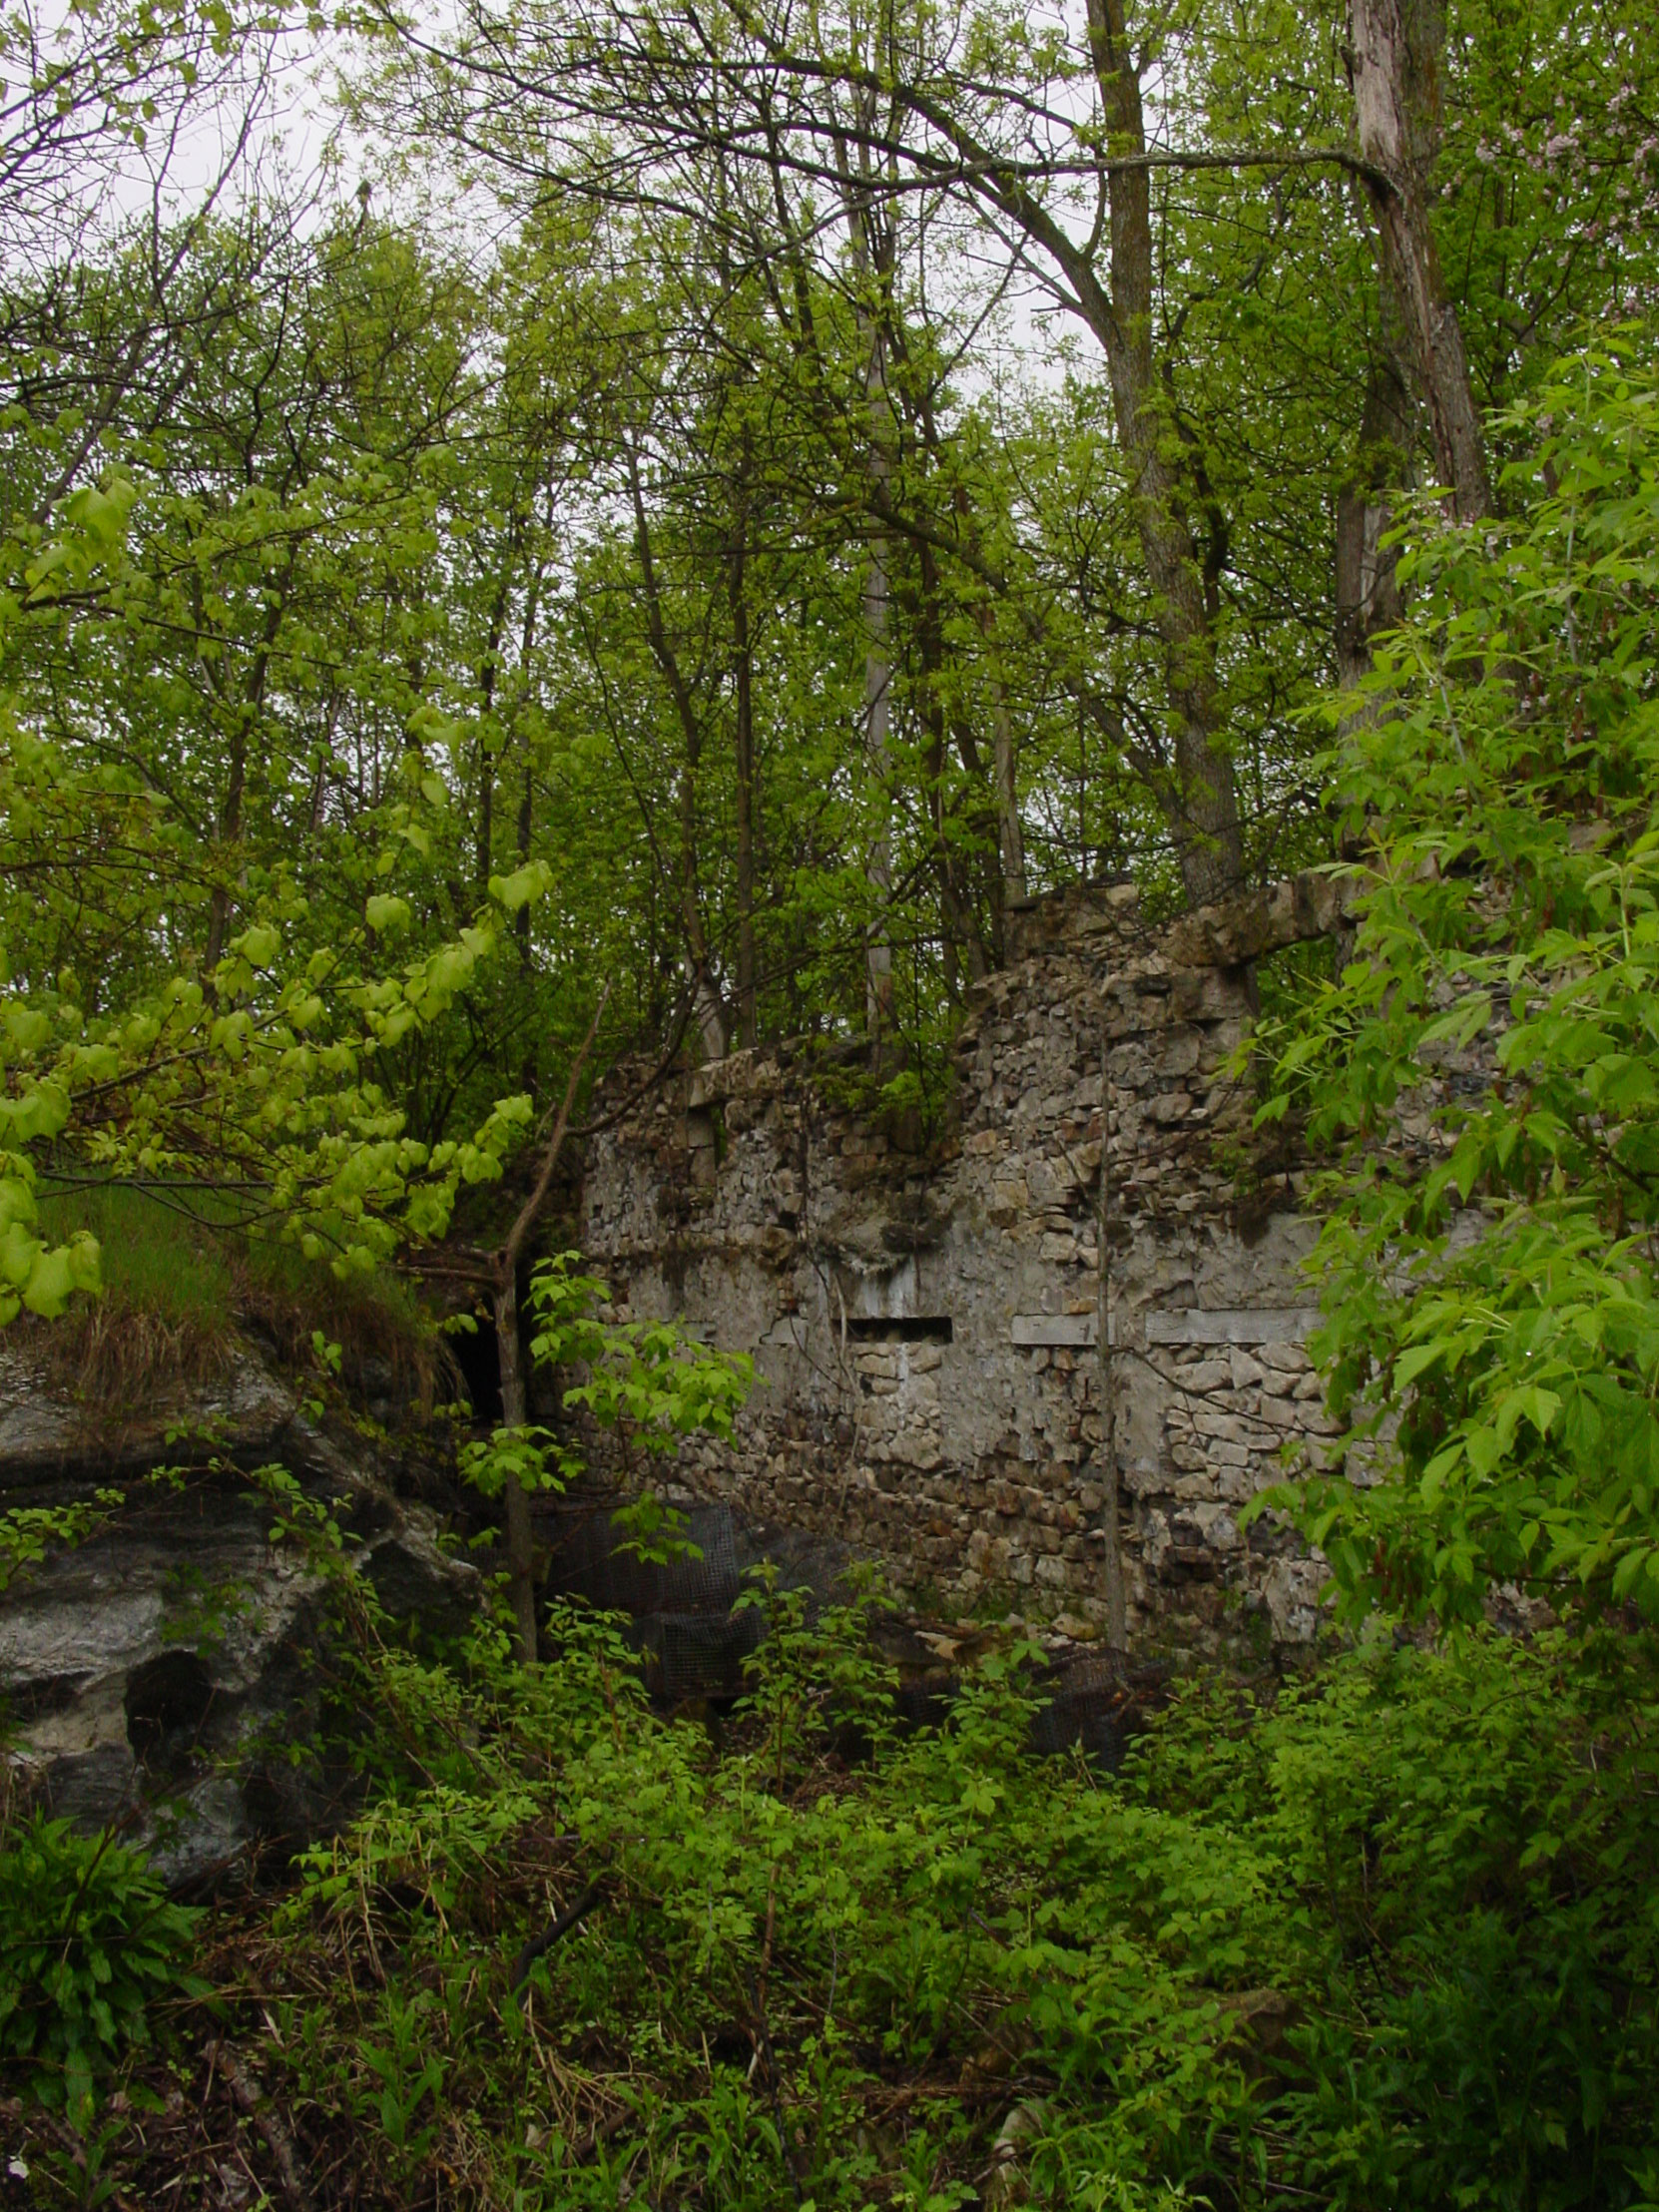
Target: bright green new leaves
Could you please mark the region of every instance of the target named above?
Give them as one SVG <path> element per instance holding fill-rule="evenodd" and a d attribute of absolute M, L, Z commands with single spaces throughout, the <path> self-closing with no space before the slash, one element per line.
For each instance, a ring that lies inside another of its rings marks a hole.
<path fill-rule="evenodd" d="M 552 887 L 554 874 L 545 860 L 531 860 L 508 875 L 492 875 L 489 880 L 490 896 L 509 913 L 515 913 L 531 900 L 544 896 Z"/>
<path fill-rule="evenodd" d="M 457 1670 L 413 1659 L 386 1637 L 364 1665 L 360 1708 L 379 1722 L 376 1800 L 349 1833 L 308 1853 L 280 1926 L 316 1972 L 265 2051 L 319 2105 L 362 2103 L 361 2166 L 398 2174 L 389 2201 L 418 2201 L 443 2152 L 417 2178 L 399 2163 L 405 2126 L 377 2116 L 381 2050 L 426 2000 L 402 2075 L 410 2091 L 429 2063 L 498 2160 L 490 2179 L 534 2212 L 612 2212 L 619 2170 L 656 2201 L 743 2212 L 814 2203 L 823 2212 L 968 2204 L 976 2177 L 1001 2170 L 1044 2212 L 1198 2203 L 1221 2195 L 1245 2212 L 1302 2202 L 1345 2212 L 1628 2212 L 1650 2201 L 1659 2033 L 1653 1910 L 1655 1653 L 1646 1635 L 1467 1636 L 1436 1650 L 1375 1637 L 1263 1698 L 1197 1677 L 1178 1687 L 1110 1774 L 1092 1760 L 1031 1756 L 1035 1654 L 995 1651 L 963 1674 L 939 1725 L 898 1729 L 866 1590 L 837 1605 L 762 1574 L 752 1603 L 772 1631 L 748 1666 L 752 1694 L 720 1728 L 651 1711 L 623 1621 L 575 1603 L 553 1609 L 548 1663 L 526 1674 L 480 1636 Z M 549 2053 L 586 2089 L 615 2088 L 613 2165 L 597 2172 L 549 2085 Z M 531 1959 L 517 2005 L 507 1995 L 516 1953 L 585 1893 L 591 1914 Z M 339 1969 L 351 1955 L 383 1961 L 383 2008 Z M 1028 2122 L 1007 2162 L 992 2143 L 1016 2103 Z"/>
<path fill-rule="evenodd" d="M 610 1314 L 610 1291 L 601 1280 L 578 1272 L 580 1255 L 569 1251 L 540 1262 L 532 1274 L 528 1299 L 536 1325 L 529 1347 L 532 1360 L 569 1378 L 560 1400 L 566 1411 L 578 1410 L 615 1445 L 623 1479 L 635 1488 L 647 1464 L 672 1454 L 685 1437 L 699 1432 L 727 1438 L 755 1378 L 751 1359 L 704 1347 L 674 1323 L 619 1322 Z M 587 1470 L 580 1442 L 533 1424 L 501 1427 L 461 1445 L 460 1468 L 463 1478 L 487 1498 L 499 1498 L 512 1479 L 527 1493 L 563 1490 Z M 642 1557 L 661 1560 L 686 1550 L 680 1516 L 647 1487 L 613 1516 L 624 1543 Z"/>
<path fill-rule="evenodd" d="M 36 1233 L 35 1173 L 32 1159 L 14 1145 L 36 1137 L 56 1135 L 68 1118 L 69 1102 L 60 1085 L 47 1083 L 26 1087 L 19 1098 L 0 1098 L 0 1127 L 14 1143 L 0 1150 L 0 1326 L 15 1319 L 21 1308 L 50 1319 L 60 1314 L 76 1291 L 91 1292 L 100 1287 L 98 1246 L 92 1238 L 81 1233 L 62 1246 L 49 1247 Z"/>
<path fill-rule="evenodd" d="M 1372 1434 L 1378 1482 L 1312 1481 L 1300 1511 L 1351 1600 L 1396 1602 L 1449 1619 L 1477 1613 L 1493 1582 L 1659 1608 L 1659 375 L 1635 349 L 1575 356 L 1503 428 L 1531 456 L 1505 479 L 1515 519 L 1475 536 L 1423 521 L 1409 564 L 1412 619 L 1379 654 L 1376 673 L 1334 756 L 1338 797 L 1368 858 L 1352 871 L 1360 926 L 1354 959 L 1292 1034 L 1280 1034 L 1275 1115 L 1304 1105 L 1315 1137 L 1341 1144 L 1343 1167 L 1320 1186 L 1331 1215 L 1318 1252 L 1328 1319 L 1315 1347 L 1331 1364 L 1334 1404 Z"/>
<path fill-rule="evenodd" d="M 90 1498 L 73 1499 L 56 1506 L 15 1506 L 0 1514 L 0 1594 L 18 1574 L 42 1562 L 53 1545 L 76 1548 L 111 1518 L 125 1503 L 125 1492 L 111 1487 L 99 1487 Z"/>
<path fill-rule="evenodd" d="M 672 1322 L 618 1321 L 600 1318 L 610 1296 L 603 1282 L 571 1272 L 578 1255 L 566 1252 L 539 1265 L 532 1278 L 529 1302 L 538 1327 L 529 1347 L 535 1361 L 554 1368 L 585 1367 L 588 1379 L 564 1391 L 564 1404 L 583 1407 L 600 1428 L 617 1435 L 627 1461 L 635 1450 L 655 1459 L 674 1452 L 683 1437 L 700 1432 L 727 1437 L 754 1382 L 754 1362 L 746 1355 L 724 1353 L 698 1343 Z"/>
<path fill-rule="evenodd" d="M 71 745 L 20 731 L 10 719 L 0 731 L 0 801 L 8 862 L 21 881 L 67 884 L 76 916 L 74 938 L 93 968 L 91 994 L 68 966 L 45 988 L 15 987 L 0 1024 L 0 1324 L 26 1310 L 54 1317 L 76 1293 L 99 1289 L 98 1246 L 85 1235 L 51 1249 L 34 1232 L 35 1153 L 51 1143 L 97 1174 L 234 1187 L 251 1215 L 341 1272 L 374 1267 L 407 1238 L 442 1234 L 460 1183 L 493 1180 L 532 1120 L 527 1096 L 498 1099 L 469 1139 L 417 1139 L 385 1068 L 400 1048 L 431 1033 L 481 984 L 501 945 L 504 910 L 520 911 L 549 887 L 550 869 L 533 862 L 459 926 L 397 962 L 389 943 L 411 927 L 411 900 L 390 890 L 369 892 L 357 913 L 325 912 L 280 873 L 251 898 L 211 969 L 157 958 L 178 932 L 178 873 L 191 867 L 170 821 L 145 794 Z M 50 542 L 29 566 L 35 603 L 95 580 L 121 585 L 132 488 L 123 482 L 67 500 Z M 445 790 L 413 753 L 404 753 L 392 795 L 373 821 L 394 851 L 425 852 L 444 814 Z M 40 972 L 35 900 L 10 900 L 3 916 L 26 976 Z"/>
<path fill-rule="evenodd" d="M 462 1479 L 488 1499 L 500 1498 L 509 1480 L 516 1481 L 526 1493 L 562 1489 L 580 1470 L 580 1461 L 545 1428 L 532 1424 L 521 1427 L 499 1426 L 483 1437 L 466 1439 L 459 1448 L 458 1465 Z"/>

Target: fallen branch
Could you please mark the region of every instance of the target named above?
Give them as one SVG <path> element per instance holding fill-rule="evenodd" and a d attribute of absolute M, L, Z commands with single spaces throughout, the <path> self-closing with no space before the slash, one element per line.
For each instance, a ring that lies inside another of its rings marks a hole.
<path fill-rule="evenodd" d="M 509 1981 L 509 1989 L 514 1992 L 522 1985 L 534 1963 L 548 1952 L 574 1929 L 600 1899 L 604 1888 L 604 1876 L 599 1876 L 589 1883 L 571 1906 L 561 1913 L 541 1935 L 527 1940 L 518 1953 Z"/>
<path fill-rule="evenodd" d="M 590 2164 L 600 2149 L 611 2141 L 635 2115 L 635 2107 L 625 2103 L 619 2110 L 593 2128 L 573 2150 L 571 2160 L 574 2165 L 580 2167 Z"/>
<path fill-rule="evenodd" d="M 226 2041 L 212 2040 L 205 2048 L 210 2064 L 223 2075 L 240 2110 L 254 2121 L 272 2156 L 290 2212 L 311 2212 L 310 2202 L 300 2171 L 294 2144 L 279 2112 L 247 2062 Z"/>

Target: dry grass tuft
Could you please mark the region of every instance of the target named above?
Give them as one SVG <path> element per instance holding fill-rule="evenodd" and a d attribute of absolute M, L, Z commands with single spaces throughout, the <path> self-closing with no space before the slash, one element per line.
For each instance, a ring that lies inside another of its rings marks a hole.
<path fill-rule="evenodd" d="M 232 1364 L 239 1332 L 264 1339 L 280 1367 L 295 1375 L 315 1372 L 315 1336 L 340 1347 L 339 1381 L 364 1406 L 388 1401 L 426 1420 L 440 1395 L 455 1395 L 460 1384 L 451 1355 L 414 1293 L 390 1276 L 342 1282 L 292 1249 L 249 1231 L 232 1202 L 209 1192 L 156 1192 L 131 1184 L 61 1187 L 44 1198 L 40 1208 L 43 1233 L 62 1238 L 84 1228 L 99 1239 L 106 1290 L 53 1323 L 22 1319 L 18 1342 L 51 1385 L 105 1415 L 118 1415 L 216 1381 Z"/>
<path fill-rule="evenodd" d="M 20 1322 L 21 1340 L 47 1382 L 78 1402 L 121 1414 L 215 1381 L 229 1370 L 235 1341 L 234 1317 L 227 1313 L 211 1324 L 194 1315 L 172 1316 L 135 1305 L 122 1292 L 111 1292 L 50 1323 L 29 1318 Z"/>

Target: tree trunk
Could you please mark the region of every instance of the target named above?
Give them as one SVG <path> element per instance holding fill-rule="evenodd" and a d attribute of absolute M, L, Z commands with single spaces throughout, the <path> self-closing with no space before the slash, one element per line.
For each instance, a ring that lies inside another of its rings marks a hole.
<path fill-rule="evenodd" d="M 876 823 L 865 849 L 865 875 L 875 911 L 866 934 L 866 1029 L 877 1061 L 895 1026 L 888 913 L 891 897 L 890 783 L 890 543 L 885 529 L 876 525 L 870 534 L 861 606 L 866 651 L 861 733 L 869 786 L 875 801 Z M 887 387 L 887 348 L 881 319 L 874 310 L 871 293 L 890 274 L 890 228 L 872 253 L 870 230 L 873 216 L 869 184 L 870 141 L 873 134 L 872 96 L 862 89 L 856 94 L 859 179 L 853 180 L 842 141 L 836 144 L 843 204 L 858 290 L 856 316 L 865 356 L 864 393 L 868 428 L 867 469 L 876 512 L 890 504 L 894 418 Z"/>
<path fill-rule="evenodd" d="M 493 714 L 499 678 L 499 659 L 507 605 L 510 562 L 517 550 L 515 542 L 503 559 L 503 568 L 491 606 L 484 653 L 478 678 L 482 721 L 487 723 Z M 494 759 L 486 735 L 481 731 L 477 746 L 480 784 L 476 846 L 475 875 L 480 893 L 486 887 L 493 868 L 495 776 Z"/>
<path fill-rule="evenodd" d="M 218 825 L 218 842 L 224 854 L 233 851 L 241 839 L 246 782 L 247 737 L 252 714 L 245 718 L 239 715 L 233 736 L 226 794 Z M 215 971 L 225 953 L 231 907 L 231 886 L 223 879 L 216 884 L 212 896 L 204 966 L 210 989 Z"/>
<path fill-rule="evenodd" d="M 947 998 L 954 1002 L 960 995 L 960 963 L 964 962 L 971 981 L 981 980 L 987 972 L 985 950 L 949 834 L 952 811 L 946 807 L 945 774 L 947 729 L 944 686 L 946 651 L 941 603 L 942 589 L 934 551 L 925 544 L 916 549 L 920 584 L 918 601 L 911 612 L 921 667 L 920 717 L 927 736 L 925 767 L 929 812 L 934 837 L 934 865 L 939 898 Z"/>
<path fill-rule="evenodd" d="M 862 616 L 866 646 L 862 733 L 864 755 L 878 820 L 866 847 L 865 872 L 875 911 L 866 937 L 866 1025 L 873 1048 L 879 1053 L 895 1026 L 888 913 L 891 898 L 890 768 L 888 737 L 890 722 L 890 664 L 888 654 L 889 581 L 887 537 L 879 531 L 871 536 L 862 602 Z"/>
<path fill-rule="evenodd" d="M 736 883 L 738 910 L 737 985 L 739 1046 L 752 1048 L 758 1040 L 757 975 L 755 924 L 755 763 L 753 693 L 753 647 L 746 587 L 747 503 L 741 501 L 730 573 L 729 591 L 733 628 L 736 708 Z"/>
<path fill-rule="evenodd" d="M 530 740 L 526 737 L 517 827 L 517 858 L 520 866 L 527 864 L 530 856 L 534 820 L 534 766 L 530 754 Z M 531 902 L 526 900 L 514 917 L 521 967 L 527 972 L 531 963 Z"/>
<path fill-rule="evenodd" d="M 533 1535 L 528 1495 L 516 1476 L 508 1475 L 504 1486 L 505 1542 L 509 1596 L 520 1660 L 531 1663 L 537 1651 L 537 1617 L 534 1581 Z M 504 1428 L 522 1428 L 528 1425 L 527 1389 L 523 1367 L 515 1261 L 512 1275 L 497 1282 L 494 1303 Z"/>
<path fill-rule="evenodd" d="M 991 672 L 992 727 L 994 755 L 993 769 L 1000 863 L 1004 903 L 1021 901 L 1027 896 L 1022 823 L 1019 811 L 1015 741 L 1004 687 L 999 673 Z M 994 625 L 989 605 L 981 602 L 977 610 L 980 633 L 989 648 Z"/>
<path fill-rule="evenodd" d="M 726 1057 L 727 1032 L 702 918 L 697 845 L 697 779 L 700 767 L 703 735 L 693 695 L 667 630 L 636 455 L 630 445 L 627 456 L 650 645 L 673 699 L 685 750 L 679 782 L 680 852 L 679 901 L 686 948 L 685 962 L 706 1059 L 717 1061 Z"/>
<path fill-rule="evenodd" d="M 545 1204 L 568 1128 L 582 1071 L 590 1054 L 611 990 L 608 982 L 602 986 L 590 1025 L 573 1061 L 560 1109 L 530 1192 L 494 1262 L 493 1307 L 497 1340 L 503 1427 L 522 1429 L 528 1425 L 528 1397 L 520 1335 L 518 1268 L 527 1240 Z M 507 1476 L 503 1492 L 508 1589 L 519 1659 L 526 1666 L 534 1663 L 537 1653 L 537 1617 L 535 1597 L 533 1534 L 528 1496 L 516 1476 Z"/>
<path fill-rule="evenodd" d="M 1408 478 L 1411 404 L 1402 374 L 1384 341 L 1390 316 L 1384 315 L 1384 335 L 1369 374 L 1356 471 L 1337 500 L 1335 645 L 1339 684 L 1350 690 L 1371 670 L 1374 637 L 1397 624 L 1401 614 L 1394 550 L 1381 544 L 1392 521 L 1392 499 Z"/>
<path fill-rule="evenodd" d="M 1242 846 L 1233 764 L 1222 731 L 1215 670 L 1215 639 L 1206 604 L 1202 569 L 1188 514 L 1193 488 L 1187 483 L 1165 393 L 1156 372 L 1153 337 L 1154 288 L 1150 173 L 1145 166 L 1112 168 L 1112 152 L 1138 160 L 1148 151 L 1140 87 L 1126 33 L 1122 0 L 1087 0 L 1091 47 L 1108 139 L 1111 294 L 1101 325 L 1119 440 L 1128 464 L 1137 531 L 1156 607 L 1165 663 L 1173 774 L 1166 805 L 1186 892 L 1195 905 L 1234 890 L 1242 878 Z"/>
<path fill-rule="evenodd" d="M 1474 398 L 1457 312 L 1446 291 L 1429 221 L 1432 175 L 1441 137 L 1439 70 L 1445 25 L 1437 0 L 1351 0 L 1351 67 L 1360 149 L 1375 173 L 1366 186 L 1379 229 L 1380 257 L 1428 413 L 1437 469 L 1460 521 L 1474 521 L 1493 512 L 1482 429 Z"/>

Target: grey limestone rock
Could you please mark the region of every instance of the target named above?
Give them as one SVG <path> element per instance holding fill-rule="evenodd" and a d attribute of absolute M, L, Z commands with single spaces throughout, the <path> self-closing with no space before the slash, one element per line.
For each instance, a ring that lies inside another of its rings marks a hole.
<path fill-rule="evenodd" d="M 337 1787 L 293 1761 L 317 1707 L 316 1654 L 326 1646 L 324 1584 L 295 1552 L 272 1541 L 273 1505 L 239 1470 L 279 1462 L 313 1494 L 335 1499 L 357 1542 L 351 1556 L 391 1613 L 444 1631 L 459 1626 L 478 1600 L 478 1573 L 440 1550 L 430 1513 L 395 1496 L 364 1453 L 309 1421 L 288 1386 L 245 1347 L 216 1383 L 176 1393 L 116 1425 L 53 1389 L 24 1354 L 0 1353 L 0 1507 L 62 1502 L 115 1484 L 127 1503 L 78 1547 L 57 1550 L 0 1589 L 0 1698 L 12 1784 L 54 1812 L 88 1823 L 116 1822 L 152 1847 L 172 1880 L 209 1877 L 266 1837 L 298 1843 L 338 1812 Z M 177 1476 L 155 1480 L 154 1470 L 181 1461 Z"/>

